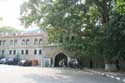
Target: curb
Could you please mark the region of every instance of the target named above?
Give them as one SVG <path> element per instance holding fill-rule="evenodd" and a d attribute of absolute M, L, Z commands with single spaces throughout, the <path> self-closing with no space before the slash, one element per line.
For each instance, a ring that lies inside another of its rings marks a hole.
<path fill-rule="evenodd" d="M 124 83 L 125 83 L 125 79 L 121 78 L 117 76 L 115 76 L 101 72 L 93 70 L 87 69 L 88 72 L 90 72 L 100 75 L 114 79 L 115 79 Z M 85 70 L 86 70 L 86 69 L 85 68 Z"/>

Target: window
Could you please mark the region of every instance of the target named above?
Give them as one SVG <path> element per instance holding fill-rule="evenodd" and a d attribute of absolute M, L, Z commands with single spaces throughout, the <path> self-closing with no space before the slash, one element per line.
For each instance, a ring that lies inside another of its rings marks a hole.
<path fill-rule="evenodd" d="M 7 40 L 3 40 L 3 45 L 5 45 L 6 41 Z"/>
<path fill-rule="evenodd" d="M 26 55 L 28 55 L 28 50 L 26 50 Z"/>
<path fill-rule="evenodd" d="M 42 39 L 39 39 L 39 45 L 42 44 Z"/>
<path fill-rule="evenodd" d="M 38 40 L 36 38 L 34 41 L 35 46 L 37 44 Z"/>
<path fill-rule="evenodd" d="M 25 40 L 23 38 L 22 43 L 23 46 L 25 44 Z"/>
<path fill-rule="evenodd" d="M 24 54 L 24 50 L 21 50 L 21 54 L 23 55 Z"/>
<path fill-rule="evenodd" d="M 13 43 L 13 40 L 10 40 L 10 45 L 14 44 Z"/>
<path fill-rule="evenodd" d="M 4 55 L 4 50 L 2 50 L 2 55 Z"/>
<path fill-rule="evenodd" d="M 40 56 L 42 54 L 42 50 L 40 48 L 39 53 Z"/>
<path fill-rule="evenodd" d="M 37 53 L 37 50 L 34 50 L 34 55 L 38 54 Z"/>
<path fill-rule="evenodd" d="M 26 45 L 30 44 L 29 43 L 29 39 L 26 40 Z"/>
<path fill-rule="evenodd" d="M 13 50 L 13 55 L 16 55 L 16 50 Z"/>
<path fill-rule="evenodd" d="M 18 44 L 17 43 L 17 40 L 14 40 L 14 45 Z"/>
<path fill-rule="evenodd" d="M 9 52 L 10 56 L 12 54 L 12 50 L 10 50 Z"/>

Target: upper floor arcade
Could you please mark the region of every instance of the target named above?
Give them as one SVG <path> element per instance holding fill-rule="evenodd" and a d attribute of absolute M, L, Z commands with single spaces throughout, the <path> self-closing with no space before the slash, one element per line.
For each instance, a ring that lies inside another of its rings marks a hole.
<path fill-rule="evenodd" d="M 37 33 L 20 33 L 10 34 L 8 33 L 7 35 L 7 33 L 3 35 L 2 36 L 0 32 L 0 47 L 17 47 L 22 46 L 20 47 L 31 46 L 41 46 L 47 44 L 48 41 L 47 34 L 45 34 L 41 32 Z"/>

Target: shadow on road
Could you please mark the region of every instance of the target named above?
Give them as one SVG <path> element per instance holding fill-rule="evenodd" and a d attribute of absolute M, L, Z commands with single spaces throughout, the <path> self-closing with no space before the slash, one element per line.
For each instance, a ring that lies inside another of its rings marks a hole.
<path fill-rule="evenodd" d="M 24 78 L 30 79 L 31 80 L 35 83 L 83 83 L 83 78 L 82 80 L 83 76 L 81 75 L 83 75 L 79 70 L 67 69 L 55 68 L 52 70 L 56 70 L 54 71 L 55 72 L 51 71 L 44 73 L 46 72 L 42 72 L 38 74 L 34 73 L 35 74 L 30 74 L 24 75 Z M 87 77 L 86 75 L 87 75 L 89 74 L 86 74 L 85 77 L 83 77 L 87 79 Z"/>
<path fill-rule="evenodd" d="M 117 81 L 104 77 L 102 77 L 97 75 L 91 74 L 93 73 L 85 72 L 81 71 L 72 69 L 63 69 L 53 68 L 55 69 L 51 69 L 54 71 L 49 70 L 51 71 L 45 72 L 35 73 L 24 75 L 24 78 L 31 80 L 32 80 L 33 83 L 84 83 L 82 82 L 87 83 L 118 83 Z"/>

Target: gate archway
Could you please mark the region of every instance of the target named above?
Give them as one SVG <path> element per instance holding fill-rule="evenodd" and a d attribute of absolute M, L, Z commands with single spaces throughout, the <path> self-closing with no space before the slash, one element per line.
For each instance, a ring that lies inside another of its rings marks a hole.
<path fill-rule="evenodd" d="M 56 55 L 55 58 L 55 67 L 60 67 L 67 66 L 67 57 L 64 53 L 60 53 Z"/>

